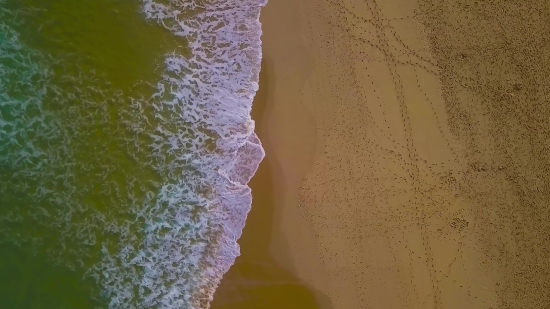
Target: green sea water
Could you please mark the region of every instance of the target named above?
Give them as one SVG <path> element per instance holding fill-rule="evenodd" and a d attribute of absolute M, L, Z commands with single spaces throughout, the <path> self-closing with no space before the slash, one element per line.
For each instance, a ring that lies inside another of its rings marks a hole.
<path fill-rule="evenodd" d="M 210 301 L 218 283 L 239 254 L 238 240 L 253 198 L 248 184 L 264 155 L 250 116 L 251 104 L 256 91 L 261 55 L 259 12 L 264 0 L 186 0 L 182 1 L 122 0 L 0 0 L 0 273 L 0 308 L 98 308 L 121 309 L 156 308 L 202 308 Z"/>
<path fill-rule="evenodd" d="M 129 208 L 134 204 L 150 198 L 146 194 L 158 192 L 161 175 L 154 168 L 154 159 L 146 155 L 149 142 L 140 131 L 147 120 L 153 128 L 155 123 L 150 107 L 137 106 L 135 100 L 153 95 L 155 88 L 150 85 L 158 80 L 165 53 L 176 50 L 185 50 L 185 43 L 161 27 L 146 20 L 141 12 L 141 1 L 134 0 L 0 0 L 0 218 L 0 309 L 91 308 L 104 307 L 109 295 L 99 299 L 92 296 L 102 294 L 94 279 L 83 276 L 88 268 L 98 262 L 103 250 L 115 250 L 120 244 L 121 230 L 110 230 L 108 226 L 124 226 L 124 220 L 135 221 L 137 216 Z M 139 227 L 145 227 L 146 223 L 128 226 L 124 237 L 140 237 Z"/>

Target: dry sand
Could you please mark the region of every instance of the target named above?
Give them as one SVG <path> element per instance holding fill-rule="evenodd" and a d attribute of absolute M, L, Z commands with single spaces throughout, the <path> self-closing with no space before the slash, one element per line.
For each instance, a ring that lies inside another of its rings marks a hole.
<path fill-rule="evenodd" d="M 550 5 L 546 1 L 344 0 L 271 0 L 262 12 L 264 55 L 260 89 L 254 108 L 260 137 L 268 154 L 253 183 L 254 204 L 241 242 L 242 254 L 215 296 L 214 308 L 383 308 L 550 308 L 550 156 Z"/>

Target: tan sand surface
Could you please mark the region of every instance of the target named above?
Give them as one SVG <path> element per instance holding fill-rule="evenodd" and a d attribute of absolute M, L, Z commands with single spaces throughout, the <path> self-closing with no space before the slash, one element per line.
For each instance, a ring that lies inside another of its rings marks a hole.
<path fill-rule="evenodd" d="M 273 157 L 269 152 L 249 185 L 254 193 L 252 209 L 248 216 L 246 225 L 239 241 L 241 252 L 235 263 L 224 277 L 216 293 L 210 309 L 315 309 L 320 308 L 319 303 L 329 304 L 327 297 L 307 284 L 292 273 L 290 268 L 285 268 L 274 260 L 273 255 L 284 259 L 288 254 L 285 238 L 275 237 L 279 243 L 277 244 L 281 251 L 271 252 L 273 234 L 281 234 L 281 229 L 274 224 L 276 198 L 275 191 L 279 190 L 275 183 L 281 183 L 272 169 L 279 167 L 273 165 Z M 264 60 L 260 77 L 260 89 L 256 95 L 253 107 L 252 116 L 257 122 L 257 133 L 262 140 L 267 138 L 266 128 L 262 125 L 266 116 L 271 115 L 270 111 L 273 107 L 273 94 L 276 83 L 272 65 L 268 60 Z M 308 227 L 307 223 L 302 221 L 296 224 Z M 308 244 L 315 245 L 314 238 Z"/>
<path fill-rule="evenodd" d="M 243 253 L 228 278 L 242 278 L 248 264 L 263 261 L 280 276 L 264 276 L 265 282 L 275 284 L 282 277 L 293 290 L 272 290 L 262 295 L 245 286 L 216 299 L 221 302 L 236 294 L 256 300 L 235 308 L 265 308 L 266 299 L 308 299 L 295 308 L 488 308 L 550 308 L 550 156 L 550 5 L 546 1 L 355 0 L 271 0 L 262 12 L 264 52 L 263 74 L 259 102 L 266 107 L 257 113 L 258 132 L 268 154 L 262 166 L 270 173 L 257 173 L 253 208 L 241 241 Z M 253 212 L 264 213 L 263 221 L 253 220 Z M 221 291 L 235 285 L 224 279 Z M 272 308 L 290 308 L 292 302 Z"/>

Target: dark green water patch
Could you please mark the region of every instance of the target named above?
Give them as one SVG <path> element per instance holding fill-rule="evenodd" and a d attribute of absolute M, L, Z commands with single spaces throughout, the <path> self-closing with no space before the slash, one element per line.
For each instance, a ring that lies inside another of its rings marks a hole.
<path fill-rule="evenodd" d="M 134 213 L 137 208 L 152 204 L 162 178 L 155 169 L 158 163 L 151 160 L 147 131 L 156 126 L 152 108 L 142 100 L 143 110 L 131 104 L 138 98 L 148 98 L 156 89 L 150 85 L 155 85 L 163 69 L 163 55 L 176 49 L 185 50 L 185 43 L 154 23 L 147 22 L 140 11 L 140 0 L 0 0 L 0 116 L 0 244 L 0 298 L 0 309 L 35 309 L 50 308 L 83 309 L 103 307 L 93 300 L 101 288 L 84 276 L 86 271 L 102 262 L 101 251 L 104 247 L 115 253 L 131 240 L 137 244 L 142 238 L 145 225 Z M 9 40 L 17 40 L 17 44 L 9 44 Z"/>
<path fill-rule="evenodd" d="M 162 66 L 162 54 L 178 49 L 185 49 L 185 41 L 176 37 L 160 26 L 146 20 L 141 12 L 141 1 L 137 0 L 20 0 L 10 0 L 3 6 L 12 11 L 21 10 L 20 16 L 23 20 L 17 28 L 23 42 L 33 48 L 59 56 L 64 57 L 70 54 L 82 60 L 72 73 L 76 75 L 79 70 L 85 72 L 91 70 L 106 74 L 108 79 L 115 87 L 126 89 L 134 85 L 137 80 L 154 81 L 155 72 L 160 74 Z"/>
<path fill-rule="evenodd" d="M 0 306 L 4 309 L 91 309 L 104 304 L 90 298 L 90 290 L 94 288 L 90 281 L 82 281 L 82 274 L 63 267 L 54 266 L 43 259 L 41 255 L 13 245 L 0 245 Z"/>

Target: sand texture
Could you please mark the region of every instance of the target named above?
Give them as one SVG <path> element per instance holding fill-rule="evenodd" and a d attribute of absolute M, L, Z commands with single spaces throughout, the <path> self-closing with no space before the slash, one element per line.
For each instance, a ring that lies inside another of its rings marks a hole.
<path fill-rule="evenodd" d="M 255 118 L 267 155 L 263 166 L 271 172 L 258 176 L 253 211 L 268 211 L 274 221 L 269 233 L 270 245 L 261 248 L 272 264 L 288 273 L 289 283 L 309 289 L 308 300 L 295 308 L 330 308 L 339 309 L 372 308 L 550 308 L 550 206 L 549 156 L 550 142 L 550 5 L 546 1 L 344 0 L 271 0 L 262 12 L 264 52 L 259 102 L 254 106 L 265 106 Z M 249 260 L 258 246 L 245 245 L 241 261 Z M 282 298 L 291 294 L 273 290 L 272 296 Z M 252 303 L 230 308 L 256 308 Z M 247 225 L 243 237 L 253 232 Z M 257 192 L 269 189 L 269 197 Z"/>

